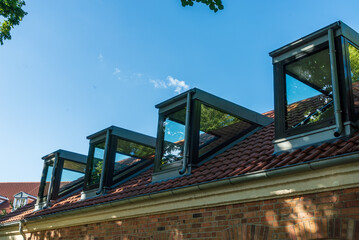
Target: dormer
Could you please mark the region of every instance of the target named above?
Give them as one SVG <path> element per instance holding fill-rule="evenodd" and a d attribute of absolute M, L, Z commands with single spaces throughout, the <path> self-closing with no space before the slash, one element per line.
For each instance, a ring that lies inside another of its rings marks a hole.
<path fill-rule="evenodd" d="M 198 89 L 194 88 L 155 106 L 159 109 L 159 114 L 157 138 L 157 143 L 153 181 L 156 182 L 180 176 L 184 174 L 189 174 L 191 170 L 219 153 L 224 151 L 229 147 L 256 131 L 260 128 L 269 124 L 274 121 L 272 119 L 213 95 Z"/>
<path fill-rule="evenodd" d="M 36 197 L 21 191 L 13 196 L 14 199 L 13 204 L 13 209 L 12 207 L 11 211 L 15 211 L 15 210 L 20 208 L 31 202 L 35 201 L 36 199 Z"/>
<path fill-rule="evenodd" d="M 84 187 L 84 190 L 81 198 L 84 199 L 102 194 L 106 192 L 106 190 L 111 188 L 131 177 L 152 166 L 155 152 L 156 140 L 155 138 L 142 134 L 125 129 L 113 126 L 112 126 L 87 137 L 90 141 L 90 145 L 89 150 Z"/>
<path fill-rule="evenodd" d="M 86 166 L 87 156 L 80 154 L 60 149 L 47 155 L 43 157 L 44 163 L 37 201 L 35 208 L 37 210 L 45 208 L 51 206 L 51 201 L 64 197 L 73 192 L 78 191 L 82 188 L 85 172 Z"/>
<path fill-rule="evenodd" d="M 275 152 L 290 151 L 294 149 L 317 144 L 350 135 L 357 130 L 359 115 L 359 34 L 340 21 L 332 24 L 270 53 L 273 61 L 274 69 L 275 113 Z"/>

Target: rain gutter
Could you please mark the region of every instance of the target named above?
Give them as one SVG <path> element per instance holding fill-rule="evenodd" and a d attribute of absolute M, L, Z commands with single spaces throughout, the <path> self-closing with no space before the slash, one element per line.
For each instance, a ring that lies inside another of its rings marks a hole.
<path fill-rule="evenodd" d="M 23 240 L 26 240 L 26 236 L 24 232 L 23 231 L 24 224 L 24 220 L 20 220 L 19 223 L 19 232 L 23 238 Z"/>
<path fill-rule="evenodd" d="M 170 196 L 175 196 L 200 190 L 204 190 L 244 183 L 249 181 L 269 179 L 288 175 L 292 175 L 305 172 L 319 170 L 340 165 L 359 162 L 359 152 L 355 152 L 353 153 L 346 154 L 339 156 L 331 157 L 315 160 L 309 162 L 283 167 L 270 170 L 254 172 L 255 173 L 246 174 L 234 177 L 227 178 L 219 180 L 215 180 L 177 188 L 158 192 L 140 195 L 135 197 L 118 200 L 115 200 L 90 206 L 73 209 L 41 216 L 37 216 L 26 219 L 24 219 L 24 222 L 30 222 L 38 220 L 46 219 L 53 215 L 56 215 L 56 217 L 73 214 L 74 213 L 87 212 L 92 209 L 99 210 L 104 208 L 113 207 L 128 203 L 132 203 L 145 200 L 154 199 Z M 0 224 L 1 228 L 5 224 Z"/>

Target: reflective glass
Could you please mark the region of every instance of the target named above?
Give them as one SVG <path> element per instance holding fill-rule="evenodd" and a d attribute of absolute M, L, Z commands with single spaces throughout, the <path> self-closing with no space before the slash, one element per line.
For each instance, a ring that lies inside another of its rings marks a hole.
<path fill-rule="evenodd" d="M 176 162 L 182 160 L 183 156 L 184 145 L 185 127 L 186 111 L 185 107 L 180 110 L 166 116 L 165 120 L 163 123 L 163 130 L 164 138 L 162 156 L 161 160 L 161 164 L 166 164 Z"/>
<path fill-rule="evenodd" d="M 61 190 L 65 190 L 65 189 L 75 185 L 81 181 L 82 181 L 85 173 L 86 166 L 87 165 L 71 161 L 65 160 L 64 159 L 64 164 L 61 176 L 60 184 L 60 188 Z"/>
<path fill-rule="evenodd" d="M 357 114 L 359 111 L 359 50 L 355 47 L 353 45 L 349 44 L 348 46 L 350 65 L 351 76 L 352 84 L 352 88 L 354 101 L 354 105 L 355 113 Z"/>
<path fill-rule="evenodd" d="M 154 158 L 155 150 L 156 149 L 137 143 L 118 138 L 117 141 L 117 146 L 115 158 L 114 171 L 114 178 L 115 178 L 117 174 L 121 173 L 122 171 L 139 163 Z"/>
<path fill-rule="evenodd" d="M 294 128 L 329 119 L 333 117 L 333 109 L 332 88 L 330 66 L 329 51 L 327 48 L 318 52 L 302 58 L 285 66 L 286 88 L 286 93 L 287 109 L 286 118 L 287 128 Z"/>
<path fill-rule="evenodd" d="M 43 196 L 47 196 L 48 194 L 49 186 L 51 181 L 53 169 L 53 164 L 52 162 L 49 166 L 48 164 L 47 171 L 45 185 L 44 189 Z"/>
<path fill-rule="evenodd" d="M 255 127 L 255 126 L 236 117 L 208 106 L 204 104 L 201 104 L 201 110 L 199 140 L 199 157 L 206 153 L 226 143 L 239 135 L 243 135 Z"/>
<path fill-rule="evenodd" d="M 99 183 L 101 177 L 102 169 L 103 165 L 104 155 L 105 142 L 100 142 L 102 143 L 97 144 L 94 146 L 94 150 L 92 160 L 88 185 L 91 185 Z"/>

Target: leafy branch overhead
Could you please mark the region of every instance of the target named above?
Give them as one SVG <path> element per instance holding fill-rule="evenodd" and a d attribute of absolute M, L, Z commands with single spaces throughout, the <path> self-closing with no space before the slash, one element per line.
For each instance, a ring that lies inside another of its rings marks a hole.
<path fill-rule="evenodd" d="M 183 7 L 188 6 L 193 6 L 194 1 L 203 3 L 210 7 L 209 8 L 215 12 L 219 11 L 217 10 L 222 10 L 224 7 L 222 3 L 222 0 L 181 0 L 182 4 Z"/>
<path fill-rule="evenodd" d="M 3 41 L 9 39 L 11 39 L 10 31 L 15 25 L 19 25 L 20 22 L 27 13 L 21 8 L 26 5 L 24 4 L 26 3 L 22 0 L 0 0 L 0 14 L 3 18 L 3 22 L 0 22 L 0 41 L 1 45 L 3 45 Z"/>

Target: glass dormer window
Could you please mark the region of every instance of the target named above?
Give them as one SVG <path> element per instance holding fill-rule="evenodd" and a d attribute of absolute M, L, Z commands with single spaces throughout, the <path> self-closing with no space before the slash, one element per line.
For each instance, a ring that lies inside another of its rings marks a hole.
<path fill-rule="evenodd" d="M 103 193 L 108 189 L 125 179 L 152 165 L 155 153 L 155 148 L 156 142 L 155 138 L 118 127 L 112 126 L 108 128 L 89 136 L 90 142 L 89 156 L 88 160 L 86 177 L 84 189 L 83 198 L 87 198 L 99 194 Z"/>
<path fill-rule="evenodd" d="M 51 205 L 51 201 L 58 199 L 82 188 L 86 167 L 87 156 L 80 154 L 63 150 L 59 150 L 54 152 L 43 157 L 44 163 L 43 171 L 37 200 L 36 208 L 40 209 Z"/>
<path fill-rule="evenodd" d="M 204 161 L 225 148 L 225 147 L 259 128 L 268 124 L 273 121 L 271 119 L 198 89 L 192 89 L 187 92 L 177 96 L 156 106 L 159 110 L 159 118 L 155 167 L 153 181 L 160 181 L 166 179 L 175 177 L 185 173 L 189 173 L 190 169 L 199 165 Z"/>
<path fill-rule="evenodd" d="M 286 84 L 286 128 L 290 130 L 310 125 L 310 124 L 322 122 L 328 120 L 334 120 L 334 110 L 331 74 L 330 70 L 329 51 L 327 47 L 319 51 L 294 61 L 285 65 L 284 69 Z"/>
<path fill-rule="evenodd" d="M 359 119 L 358 82 L 358 72 L 359 52 L 357 47 L 359 42 L 359 34 L 340 21 L 330 25 L 281 48 L 270 53 L 273 59 L 275 91 L 275 152 L 286 151 L 319 143 L 352 134 L 356 129 L 356 123 Z"/>

